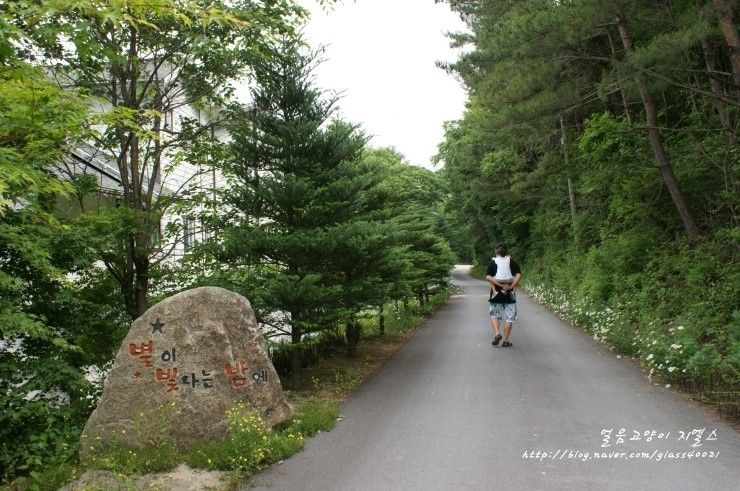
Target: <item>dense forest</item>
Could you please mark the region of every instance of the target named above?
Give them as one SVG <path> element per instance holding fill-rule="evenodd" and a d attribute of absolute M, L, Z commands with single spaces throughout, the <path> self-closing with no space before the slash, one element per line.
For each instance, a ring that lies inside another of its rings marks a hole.
<path fill-rule="evenodd" d="M 445 207 L 469 232 L 474 262 L 480 272 L 490 260 L 495 242 L 506 241 L 523 264 L 529 291 L 544 304 L 640 361 L 655 381 L 680 385 L 737 417 L 737 389 L 740 378 L 740 332 L 738 246 L 738 108 L 740 104 L 740 42 L 734 1 L 663 0 L 485 1 L 448 0 L 449 6 L 463 17 L 470 30 L 450 35 L 453 45 L 467 48 L 457 61 L 441 66 L 461 79 L 470 94 L 463 119 L 449 123 L 438 154 L 453 197 Z"/>

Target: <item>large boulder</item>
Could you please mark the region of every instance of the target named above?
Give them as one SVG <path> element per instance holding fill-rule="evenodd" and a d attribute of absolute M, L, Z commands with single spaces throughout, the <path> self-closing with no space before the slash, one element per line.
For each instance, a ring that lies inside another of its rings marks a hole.
<path fill-rule="evenodd" d="M 112 368 L 106 379 L 101 400 L 85 425 L 82 437 L 80 455 L 84 461 L 99 452 L 113 446 L 140 448 L 170 442 L 183 451 L 197 443 L 222 439 L 228 436 L 228 410 L 243 402 L 258 411 L 267 428 L 289 419 L 292 411 L 283 395 L 280 381 L 268 356 L 267 348 L 248 300 L 240 295 L 218 287 L 202 287 L 179 293 L 155 305 L 133 323 L 116 357 Z"/>

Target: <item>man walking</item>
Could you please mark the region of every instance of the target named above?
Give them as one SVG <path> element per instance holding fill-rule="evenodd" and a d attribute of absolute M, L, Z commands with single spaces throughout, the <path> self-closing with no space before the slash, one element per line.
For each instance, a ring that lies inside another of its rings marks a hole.
<path fill-rule="evenodd" d="M 488 266 L 486 279 L 491 286 L 489 300 L 489 313 L 494 334 L 492 345 L 496 346 L 503 340 L 501 347 L 512 347 L 509 337 L 517 315 L 515 289 L 521 279 L 521 271 L 519 266 L 508 254 L 507 246 L 500 242 L 495 249 L 496 255 Z M 500 333 L 500 320 L 504 320 L 503 337 Z"/>

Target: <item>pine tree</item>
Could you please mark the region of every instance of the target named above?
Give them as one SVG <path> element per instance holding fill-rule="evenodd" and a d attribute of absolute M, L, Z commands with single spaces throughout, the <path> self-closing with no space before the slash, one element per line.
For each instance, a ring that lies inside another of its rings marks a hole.
<path fill-rule="evenodd" d="M 358 240 L 356 227 L 351 221 L 363 212 L 362 190 L 370 184 L 366 177 L 352 171 L 367 138 L 355 126 L 332 118 L 337 100 L 336 96 L 328 97 L 314 85 L 312 75 L 317 56 L 300 54 L 293 44 L 280 57 L 266 61 L 255 66 L 256 85 L 251 106 L 243 112 L 232 132 L 235 160 L 226 170 L 231 174 L 232 186 L 226 200 L 232 208 L 223 232 L 224 258 L 230 262 L 249 266 L 257 284 L 265 291 L 263 308 L 268 311 L 287 314 L 285 332 L 289 333 L 292 345 L 291 372 L 293 384 L 299 384 L 302 370 L 301 343 L 305 337 L 334 326 L 346 318 L 350 303 L 336 300 L 346 297 L 346 271 L 337 264 L 338 255 L 352 253 L 352 241 Z"/>

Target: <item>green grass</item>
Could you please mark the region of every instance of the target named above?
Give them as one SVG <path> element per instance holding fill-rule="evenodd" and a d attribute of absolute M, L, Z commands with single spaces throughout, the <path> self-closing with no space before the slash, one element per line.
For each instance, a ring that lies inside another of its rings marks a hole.
<path fill-rule="evenodd" d="M 65 463 L 63 464 L 49 466 L 41 472 L 31 472 L 29 476 L 21 477 L 16 479 L 8 486 L 0 486 L 0 490 L 6 491 L 51 491 L 56 490 L 70 482 L 78 479 L 85 469 L 78 465 Z"/>
<path fill-rule="evenodd" d="M 292 418 L 269 431 L 265 429 L 255 412 L 244 406 L 234 407 L 229 415 L 230 435 L 226 440 L 200 444 L 186 452 L 179 452 L 175 446 L 161 438 L 154 438 L 151 445 L 146 449 L 113 448 L 101 453 L 85 466 L 74 462 L 49 466 L 42 472 L 12 483 L 12 490 L 37 490 L 41 491 L 57 489 L 78 478 L 89 468 L 111 471 L 124 489 L 133 486 L 137 475 L 166 471 L 184 462 L 193 468 L 225 471 L 229 472 L 229 481 L 235 486 L 268 465 L 284 460 L 302 449 L 306 439 L 320 431 L 330 431 L 335 425 L 338 417 L 337 398 L 317 399 L 312 395 L 305 402 L 299 403 Z M 423 306 L 416 299 L 404 304 L 388 304 L 385 309 L 386 320 L 385 331 L 388 338 L 402 338 L 420 326 L 430 314 L 447 301 L 450 291 L 446 290 L 432 296 Z M 315 393 L 320 393 L 321 385 L 328 384 L 342 388 L 343 395 L 363 378 L 363 371 L 357 366 L 342 366 L 333 370 L 330 381 L 314 382 Z M 368 311 L 360 319 L 364 336 L 374 338 L 378 336 L 378 312 Z"/>
<path fill-rule="evenodd" d="M 421 305 L 417 299 L 412 299 L 405 303 L 400 302 L 387 304 L 384 309 L 385 325 L 385 334 L 406 334 L 416 329 L 435 311 L 449 299 L 451 292 L 451 287 L 430 296 L 425 304 Z M 367 334 L 372 333 L 379 333 L 379 313 L 377 310 L 365 311 L 359 320 L 362 326 L 363 333 Z"/>
<path fill-rule="evenodd" d="M 66 464 L 48 467 L 43 473 L 34 473 L 30 476 L 13 481 L 12 487 L 1 487 L 2 490 L 44 491 L 57 489 L 78 478 L 88 469 L 97 469 L 111 471 L 124 489 L 133 484 L 132 480 L 136 475 L 167 471 L 184 462 L 194 469 L 229 471 L 231 483 L 237 483 L 253 475 L 261 469 L 289 457 L 302 449 L 306 439 L 320 431 L 329 431 L 335 426 L 339 413 L 336 403 L 328 400 L 313 399 L 297 407 L 291 419 L 269 430 L 265 428 L 257 412 L 243 404 L 235 406 L 228 412 L 229 426 L 229 439 L 199 444 L 185 453 L 180 452 L 173 444 L 165 443 L 142 449 L 118 447 L 101 453 L 85 465 Z"/>
<path fill-rule="evenodd" d="M 278 433 L 293 433 L 305 436 L 312 436 L 320 431 L 329 431 L 335 426 L 339 413 L 336 405 L 319 400 L 314 400 L 303 404 L 295 413 L 293 417 L 284 429 L 278 429 Z"/>
<path fill-rule="evenodd" d="M 147 448 L 114 448 L 94 457 L 87 465 L 88 468 L 107 470 L 119 474 L 128 475 L 161 472 L 174 468 L 180 463 L 181 457 L 176 447 L 170 443 Z"/>

